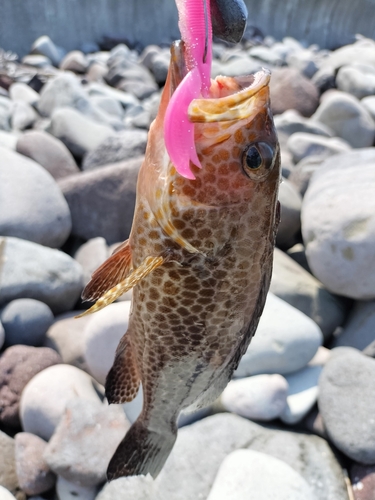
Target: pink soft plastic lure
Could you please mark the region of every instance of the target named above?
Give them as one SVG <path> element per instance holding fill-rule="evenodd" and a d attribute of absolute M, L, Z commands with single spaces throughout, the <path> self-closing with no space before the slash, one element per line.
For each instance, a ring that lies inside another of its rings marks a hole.
<path fill-rule="evenodd" d="M 172 96 L 166 111 L 164 126 L 164 136 L 166 148 L 170 158 L 179 174 L 189 179 L 196 179 L 190 168 L 190 161 L 201 169 L 201 165 L 196 152 L 194 140 L 194 124 L 189 121 L 188 114 L 188 108 L 192 100 L 201 97 L 208 97 L 211 82 L 210 78 L 212 58 L 212 30 L 210 10 L 210 0 L 176 0 L 179 16 L 179 26 L 182 38 L 186 47 L 186 63 L 188 72 Z"/>

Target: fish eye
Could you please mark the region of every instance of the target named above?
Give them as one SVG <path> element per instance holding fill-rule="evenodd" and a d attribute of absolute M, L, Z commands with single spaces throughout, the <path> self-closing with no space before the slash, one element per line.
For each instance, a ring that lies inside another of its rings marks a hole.
<path fill-rule="evenodd" d="M 255 180 L 259 180 L 263 178 L 272 170 L 275 161 L 275 149 L 265 142 L 256 142 L 258 143 L 253 143 L 248 146 L 243 153 L 243 169 L 246 175 Z"/>

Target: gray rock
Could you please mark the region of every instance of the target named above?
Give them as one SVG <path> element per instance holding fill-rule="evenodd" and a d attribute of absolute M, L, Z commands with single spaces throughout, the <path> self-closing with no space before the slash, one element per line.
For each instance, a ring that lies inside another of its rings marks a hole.
<path fill-rule="evenodd" d="M 43 454 L 45 450 L 47 443 L 38 437 L 32 434 L 22 432 L 15 435 L 15 453 L 17 477 L 21 488 L 28 495 L 37 495 L 47 491 L 53 487 L 56 480 L 54 474 L 50 471 L 48 466 L 43 458 Z"/>
<path fill-rule="evenodd" d="M 281 217 L 276 240 L 278 247 L 287 248 L 293 246 L 297 234 L 301 226 L 300 216 L 302 201 L 302 199 L 295 187 L 287 180 L 284 178 L 279 188 L 279 199 L 281 206 Z"/>
<path fill-rule="evenodd" d="M 311 50 L 307 49 L 302 49 L 292 52 L 287 58 L 287 62 L 289 67 L 294 67 L 307 78 L 311 79 L 318 70 L 318 67 L 315 60 L 315 54 Z"/>
<path fill-rule="evenodd" d="M 164 85 L 167 77 L 170 61 L 170 50 L 166 49 L 161 51 L 152 58 L 151 65 L 151 72 L 153 73 L 155 80 L 158 85 Z"/>
<path fill-rule="evenodd" d="M 253 497 L 259 500 L 268 500 L 273 498 L 280 500 L 317 500 L 311 488 L 302 476 L 291 467 L 281 460 L 260 452 L 251 450 L 236 450 L 227 456 L 220 467 L 207 500 L 240 500 Z"/>
<path fill-rule="evenodd" d="M 2 161 L 2 166 L 0 170 L 0 234 L 7 236 L 14 236 L 52 247 L 60 247 L 66 240 L 71 230 L 72 224 L 68 206 L 59 188 L 51 176 L 36 162 L 8 149 L 0 147 L 0 154 Z"/>
<path fill-rule="evenodd" d="M 263 373 L 274 373 L 285 374 L 294 372 L 304 367 L 312 359 L 322 342 L 322 334 L 318 326 L 304 314 L 269 292 L 264 311 L 259 323 L 257 331 L 248 349 L 241 360 L 234 376 L 241 377 Z"/>
<path fill-rule="evenodd" d="M 10 97 L 13 101 L 22 101 L 32 106 L 36 105 L 40 98 L 39 94 L 32 88 L 28 85 L 22 82 L 14 82 L 9 89 L 9 93 Z"/>
<path fill-rule="evenodd" d="M 347 141 L 353 148 L 364 148 L 373 145 L 375 134 L 375 123 L 367 111 L 354 96 L 338 91 L 331 90 L 322 101 L 319 107 L 312 118 L 330 127 L 337 136 Z"/>
<path fill-rule="evenodd" d="M 59 181 L 60 186 L 67 201 L 72 215 L 73 228 L 72 233 L 85 239 L 94 238 L 100 236 L 104 237 L 109 244 L 125 240 L 129 235 L 134 211 L 137 174 L 143 158 L 138 158 L 89 172 L 85 172 Z M 112 203 L 107 203 L 109 198 Z"/>
<path fill-rule="evenodd" d="M 370 65 L 360 64 L 354 62 L 346 66 L 341 67 L 338 72 L 336 78 L 336 85 L 339 90 L 350 93 L 359 99 L 368 96 L 372 96 L 375 92 L 375 67 Z"/>
<path fill-rule="evenodd" d="M 100 399 L 96 387 L 92 378 L 86 373 L 73 366 L 59 364 L 45 369 L 33 377 L 23 390 L 20 405 L 20 416 L 23 430 L 34 434 L 48 441 L 52 436 L 64 413 L 68 402 L 73 399 L 80 398 L 85 401 L 91 401 L 100 406 Z"/>
<path fill-rule="evenodd" d="M 8 237 L 5 241 L 5 262 L 2 269 L 2 286 L 0 290 L 0 306 L 19 298 L 32 298 L 46 303 L 54 313 L 64 312 L 71 309 L 77 301 L 82 289 L 82 271 L 80 265 L 66 254 L 58 250 L 54 250 L 34 243 L 16 238 Z"/>
<path fill-rule="evenodd" d="M 121 104 L 118 100 L 114 98 L 109 96 L 99 95 L 95 95 L 91 97 L 91 101 L 97 106 L 107 113 L 116 117 L 122 119 L 124 115 L 124 110 Z"/>
<path fill-rule="evenodd" d="M 301 116 L 296 110 L 291 109 L 286 111 L 283 113 L 274 117 L 274 121 L 279 137 L 279 141 L 282 145 L 286 145 L 287 139 L 293 134 L 297 132 L 301 132 L 318 135 L 326 137 L 331 137 L 333 134 L 331 130 L 324 125 Z"/>
<path fill-rule="evenodd" d="M 124 92 L 104 84 L 94 82 L 87 86 L 87 91 L 90 96 L 105 96 L 113 98 L 121 103 L 121 104 L 125 110 L 130 108 L 139 104 L 139 100 L 135 96 L 130 93 Z"/>
<path fill-rule="evenodd" d="M 14 101 L 12 107 L 11 126 L 13 130 L 24 130 L 28 128 L 31 128 L 36 121 L 38 116 L 34 109 L 31 105 L 24 101 Z"/>
<path fill-rule="evenodd" d="M 308 133 L 298 132 L 292 135 L 291 135 L 287 143 L 287 147 L 292 154 L 293 160 L 296 163 L 309 156 L 319 156 L 323 158 L 326 158 L 335 154 L 345 153 L 347 151 L 351 150 L 351 146 L 345 141 L 336 137 L 331 138 L 329 137 L 322 137 Z"/>
<path fill-rule="evenodd" d="M 285 64 L 285 58 L 281 57 L 278 53 L 273 50 L 273 47 L 269 47 L 260 45 L 254 47 L 249 50 L 249 55 L 254 58 L 259 60 L 267 64 L 267 66 L 281 66 Z"/>
<path fill-rule="evenodd" d="M 97 487 L 87 487 L 76 484 L 66 480 L 62 477 L 58 477 L 56 487 L 56 492 L 58 500 L 94 500 L 96 496 L 97 491 Z"/>
<path fill-rule="evenodd" d="M 0 130 L 9 131 L 11 130 L 10 122 L 12 110 L 12 103 L 10 99 L 4 96 L 0 96 Z"/>
<path fill-rule="evenodd" d="M 371 96 L 366 97 L 361 100 L 361 104 L 368 112 L 373 120 L 375 121 L 375 95 L 371 95 Z"/>
<path fill-rule="evenodd" d="M 106 125 L 102 125 L 89 118 L 76 110 L 68 108 L 56 109 L 52 116 L 51 125 L 51 133 L 63 142 L 72 153 L 79 158 L 82 158 L 87 152 L 95 150 L 101 143 L 114 134 L 113 129 Z"/>
<path fill-rule="evenodd" d="M 135 476 L 123 477 L 105 484 L 104 488 L 100 492 L 96 498 L 96 500 L 114 500 L 120 498 L 128 498 L 134 500 L 160 500 L 154 496 L 154 482 L 151 476 L 147 475 L 148 476 Z"/>
<path fill-rule="evenodd" d="M 331 347 L 348 346 L 361 350 L 366 349 L 371 343 L 375 341 L 375 300 L 370 301 L 357 301 L 350 313 L 347 321 L 344 325 L 343 329 L 339 336 L 335 337 Z"/>
<path fill-rule="evenodd" d="M 224 75 L 233 77 L 246 75 L 250 74 L 255 73 L 261 69 L 262 65 L 260 61 L 247 57 L 241 56 L 243 57 L 238 57 L 226 63 L 220 63 L 214 60 L 212 66 L 211 78 L 214 78 L 219 75 Z"/>
<path fill-rule="evenodd" d="M 6 345 L 11 346 L 17 344 L 22 344 L 32 346 L 40 346 L 45 336 L 46 332 L 53 322 L 54 317 L 51 310 L 45 303 L 32 299 L 18 299 L 8 303 L 0 312 L 0 319 L 5 331 Z"/>
<path fill-rule="evenodd" d="M 6 349 L 0 358 L 0 422 L 5 425 L 11 428 L 16 429 L 20 428 L 19 409 L 19 402 L 23 389 L 33 376 L 48 367 L 62 362 L 59 355 L 50 349 L 44 348 L 36 348 L 22 345 L 18 345 Z"/>
<path fill-rule="evenodd" d="M 327 160 L 315 173 L 311 180 L 303 201 L 302 212 L 302 231 L 308 261 L 313 274 L 322 282 L 329 291 L 352 298 L 363 300 L 375 298 L 375 271 L 373 250 L 375 242 L 375 200 L 372 187 L 375 181 L 375 172 L 373 159 L 365 164 L 366 158 L 373 158 L 373 151 L 358 153 L 354 151 L 343 155 L 338 155 Z M 360 175 L 353 176 L 353 163 L 360 171 Z"/>
<path fill-rule="evenodd" d="M 144 155 L 147 142 L 147 132 L 139 130 L 127 130 L 116 134 L 109 137 L 101 143 L 98 147 L 87 154 L 84 159 L 82 165 L 83 170 L 91 170 L 106 165 L 118 162 L 121 162 Z"/>
<path fill-rule="evenodd" d="M 30 54 L 37 54 L 42 55 L 49 58 L 55 66 L 58 66 L 63 57 L 64 57 L 65 53 L 64 49 L 55 45 L 51 39 L 47 36 L 42 36 L 35 40 L 31 48 Z"/>
<path fill-rule="evenodd" d="M 16 148 L 17 152 L 34 160 L 42 166 L 56 179 L 57 179 L 80 172 L 72 155 L 63 143 L 49 134 L 43 131 L 38 130 L 27 132 L 18 139 Z"/>
<path fill-rule="evenodd" d="M 275 247 L 273 267 L 273 271 L 270 288 L 271 292 L 308 316 L 318 325 L 326 340 L 330 337 L 337 327 L 343 324 L 345 317 L 345 304 L 341 302 L 339 298 L 327 291 L 321 283 L 289 256 Z"/>
<path fill-rule="evenodd" d="M 0 147 L 9 148 L 7 149 L 15 150 L 18 139 L 18 134 L 16 133 L 11 133 L 0 130 Z"/>
<path fill-rule="evenodd" d="M 136 106 L 127 111 L 124 120 L 124 125 L 128 128 L 139 128 L 148 130 L 152 121 L 151 118 L 150 112 L 142 106 Z"/>
<path fill-rule="evenodd" d="M 354 500 L 372 500 L 375 489 L 375 466 L 365 466 L 358 464 L 353 464 L 350 470 L 350 477 L 354 496 Z"/>
<path fill-rule="evenodd" d="M 310 274 L 312 274 L 307 262 L 304 245 L 302 243 L 298 243 L 292 247 L 287 251 L 287 255 L 288 255 L 304 269 Z"/>
<path fill-rule="evenodd" d="M 110 256 L 110 252 L 108 247 L 104 238 L 98 237 L 89 240 L 78 249 L 74 256 L 75 260 L 81 265 L 84 273 L 84 283 L 85 285 L 89 282 L 94 271 Z"/>
<path fill-rule="evenodd" d="M 123 80 L 118 84 L 117 88 L 127 93 L 133 94 L 137 99 L 143 100 L 149 97 L 153 94 L 158 91 L 159 87 L 156 83 L 147 82 L 147 83 L 139 81 L 135 82 L 130 80 Z"/>
<path fill-rule="evenodd" d="M 347 45 L 329 53 L 322 65 L 323 68 L 330 67 L 335 71 L 339 69 L 339 68 L 348 64 L 348 62 L 353 62 L 375 66 L 375 44 L 373 40 L 366 38 L 358 39 L 355 43 Z"/>
<path fill-rule="evenodd" d="M 59 65 L 60 69 L 67 71 L 71 71 L 75 73 L 85 73 L 89 65 L 89 64 L 85 56 L 80 50 L 75 50 L 68 53 L 61 61 Z"/>
<path fill-rule="evenodd" d="M 117 405 L 106 406 L 90 401 L 77 399 L 68 403 L 64 414 L 45 450 L 44 457 L 51 469 L 67 480 L 86 487 L 98 485 L 106 480 L 106 472 L 109 462 L 122 439 L 130 426 L 121 407 Z"/>
<path fill-rule="evenodd" d="M 42 55 L 38 55 L 34 54 L 36 55 L 27 55 L 22 58 L 22 63 L 28 66 L 31 66 L 35 68 L 49 68 L 49 70 L 52 65 L 52 61 L 47 57 Z"/>
<path fill-rule="evenodd" d="M 298 190 L 302 197 L 304 196 L 306 192 L 311 178 L 316 170 L 320 168 L 325 162 L 325 157 L 312 155 L 306 157 L 297 164 L 292 170 L 288 179 Z"/>
<path fill-rule="evenodd" d="M 17 500 L 24 500 L 25 496 L 22 490 L 21 492 L 16 472 L 15 451 L 15 443 L 13 439 L 0 430 L 0 448 L 1 452 L 0 471 L 0 485 L 10 491 L 14 495 L 16 496 Z"/>
<path fill-rule="evenodd" d="M 325 366 L 319 381 L 319 391 L 318 404 L 328 435 L 338 449 L 355 461 L 366 464 L 375 464 L 375 422 L 374 418 L 375 406 L 375 401 L 372 396 L 375 390 L 375 360 L 364 355 L 355 349 L 347 347 L 337 348 Z"/>
<path fill-rule="evenodd" d="M 92 62 L 89 67 L 85 76 L 88 82 L 93 82 L 104 83 L 104 79 L 108 73 L 108 69 L 106 65 L 101 63 L 93 62 Z"/>

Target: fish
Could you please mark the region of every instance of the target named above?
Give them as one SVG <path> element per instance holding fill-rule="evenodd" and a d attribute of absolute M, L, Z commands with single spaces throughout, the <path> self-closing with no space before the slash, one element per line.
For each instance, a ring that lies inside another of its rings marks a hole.
<path fill-rule="evenodd" d="M 97 302 L 84 315 L 101 309 L 133 287 L 132 303 L 128 329 L 118 345 L 113 365 L 107 377 L 105 389 L 108 402 L 118 404 L 130 402 L 137 394 L 142 383 L 144 408 L 119 445 L 108 466 L 107 477 L 111 480 L 124 476 L 147 474 L 157 477 L 169 455 L 177 438 L 177 420 L 182 410 L 193 411 L 213 403 L 226 386 L 255 333 L 265 302 L 270 283 L 275 238 L 280 217 L 278 194 L 280 179 L 280 150 L 270 108 L 269 88 L 270 72 L 264 69 L 253 75 L 234 77 L 217 76 L 214 80 L 197 79 L 207 87 L 189 102 L 183 111 L 186 115 L 185 131 L 165 124 L 174 118 L 170 111 L 173 98 L 183 86 L 197 66 L 191 63 L 188 44 L 183 40 L 172 43 L 170 65 L 157 116 L 150 128 L 145 158 L 139 172 L 134 216 L 130 236 L 94 274 L 83 292 L 83 299 Z M 189 148 L 173 162 L 166 144 L 175 133 L 182 146 L 185 132 L 189 135 Z"/>

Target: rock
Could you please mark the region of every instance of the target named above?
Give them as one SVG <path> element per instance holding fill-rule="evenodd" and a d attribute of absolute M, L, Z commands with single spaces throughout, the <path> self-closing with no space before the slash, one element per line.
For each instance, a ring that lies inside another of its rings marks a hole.
<path fill-rule="evenodd" d="M 375 421 L 373 417 L 375 410 L 375 402 L 371 395 L 375 392 L 375 360 L 364 355 L 355 349 L 348 347 L 342 347 L 335 350 L 333 355 L 327 363 L 324 368 L 319 381 L 319 390 L 318 403 L 328 435 L 338 449 L 353 460 L 366 464 L 375 464 Z"/>
<path fill-rule="evenodd" d="M 286 143 L 288 138 L 294 133 L 301 132 L 327 137 L 332 137 L 333 133 L 329 128 L 324 125 L 301 116 L 296 110 L 290 109 L 281 114 L 274 117 L 274 121 L 279 137 L 279 143 Z"/>
<path fill-rule="evenodd" d="M 350 471 L 350 477 L 354 496 L 354 500 L 373 500 L 374 496 L 375 486 L 375 465 L 368 466 L 364 466 L 359 464 L 353 464 Z"/>
<path fill-rule="evenodd" d="M 344 325 L 343 329 L 339 336 L 335 337 L 331 347 L 348 346 L 361 350 L 366 349 L 371 343 L 375 341 L 375 300 L 370 301 L 357 301 L 350 313 L 347 321 Z"/>
<path fill-rule="evenodd" d="M 88 367 L 84 358 L 84 338 L 83 333 L 86 325 L 91 319 L 90 315 L 80 318 L 75 318 L 83 311 L 72 311 L 67 313 L 57 316 L 53 325 L 47 331 L 44 345 L 56 351 L 61 357 L 63 362 L 74 366 L 84 371 L 88 372 Z"/>
<path fill-rule="evenodd" d="M 105 96 L 113 98 L 120 102 L 124 109 L 126 110 L 130 108 L 139 104 L 139 100 L 133 95 L 113 88 L 107 85 L 98 83 L 92 83 L 87 87 L 87 91 L 90 96 Z"/>
<path fill-rule="evenodd" d="M 0 500 L 16 500 L 16 499 L 8 489 L 0 485 Z"/>
<path fill-rule="evenodd" d="M 124 125 L 128 128 L 132 129 L 135 128 L 139 128 L 148 130 L 152 121 L 151 118 L 150 112 L 146 110 L 143 106 L 137 106 L 127 111 L 124 120 Z"/>
<path fill-rule="evenodd" d="M 0 358 L 0 423 L 12 428 L 16 429 L 20 427 L 19 411 L 19 404 L 22 392 L 27 383 L 38 373 L 46 368 L 62 362 L 60 356 L 49 348 L 37 348 L 19 345 L 6 349 Z"/>
<path fill-rule="evenodd" d="M 293 185 L 287 180 L 284 178 L 279 188 L 279 199 L 281 206 L 281 218 L 276 239 L 276 242 L 279 247 L 286 248 L 293 246 L 297 234 L 301 227 L 300 214 L 302 202 L 302 198 L 301 197 Z"/>
<path fill-rule="evenodd" d="M 120 119 L 122 119 L 124 115 L 124 110 L 121 104 L 118 100 L 114 98 L 109 96 L 99 95 L 95 95 L 90 99 L 93 103 L 107 113 L 112 115 Z"/>
<path fill-rule="evenodd" d="M 31 66 L 35 68 L 49 68 L 52 66 L 52 62 L 48 57 L 41 55 L 27 55 L 22 58 L 22 63 L 28 66 Z"/>
<path fill-rule="evenodd" d="M 225 410 L 253 420 L 259 420 L 263 421 L 272 420 L 280 416 L 285 408 L 288 389 L 288 384 L 283 376 L 276 374 L 274 375 L 258 375 L 238 380 L 231 381 L 220 396 L 220 403 Z"/>
<path fill-rule="evenodd" d="M 315 55 L 311 50 L 307 49 L 302 49 L 291 53 L 287 58 L 288 66 L 296 69 L 307 78 L 311 79 L 318 70 L 318 67 L 315 60 Z"/>
<path fill-rule="evenodd" d="M 108 69 L 106 65 L 99 63 L 94 62 L 92 63 L 91 63 L 87 71 L 85 78 L 86 78 L 88 82 L 93 82 L 104 83 L 104 79 L 108 73 Z"/>
<path fill-rule="evenodd" d="M 156 92 L 157 92 L 159 88 L 156 83 L 147 82 L 147 83 L 139 81 L 136 82 L 127 80 L 123 80 L 118 84 L 117 88 L 127 93 L 133 94 L 137 99 L 143 100 L 151 96 Z"/>
<path fill-rule="evenodd" d="M 12 103 L 10 99 L 4 96 L 0 96 L 0 130 L 9 131 L 10 131 L 11 127 L 10 128 L 10 123 L 12 111 Z"/>
<path fill-rule="evenodd" d="M 38 102 L 40 98 L 39 94 L 32 88 L 28 85 L 22 82 L 15 82 L 10 86 L 9 92 L 10 98 L 14 101 L 22 101 L 34 107 Z"/>
<path fill-rule="evenodd" d="M 298 190 L 302 197 L 304 196 L 306 192 L 311 178 L 316 170 L 320 168 L 324 162 L 326 158 L 323 156 L 317 156 L 314 155 L 306 157 L 297 164 L 292 170 L 290 175 L 288 179 Z"/>
<path fill-rule="evenodd" d="M 74 256 L 75 260 L 81 265 L 84 273 L 84 283 L 85 285 L 89 282 L 94 271 L 110 256 L 110 252 L 108 247 L 104 238 L 98 237 L 89 240 L 78 249 Z"/>
<path fill-rule="evenodd" d="M 96 498 L 96 500 L 114 500 L 120 498 L 128 498 L 134 500 L 160 500 L 154 496 L 154 482 L 151 476 L 147 475 L 148 476 L 135 476 L 123 477 L 105 484 L 104 488 L 100 492 Z"/>
<path fill-rule="evenodd" d="M 318 325 L 326 340 L 330 337 L 337 327 L 343 324 L 345 317 L 345 304 L 325 289 L 323 285 L 315 278 L 290 257 L 275 247 L 273 267 L 273 271 L 270 288 L 271 292 L 308 316 Z"/>
<path fill-rule="evenodd" d="M 347 65 L 349 62 L 354 61 L 360 64 L 365 64 L 375 66 L 375 45 L 374 41 L 367 38 L 358 40 L 354 43 L 342 47 L 329 53 L 325 59 L 322 68 L 331 67 L 335 72 L 341 67 Z"/>
<path fill-rule="evenodd" d="M 45 369 L 32 378 L 23 391 L 20 404 L 20 414 L 23 430 L 34 434 L 46 440 L 50 439 L 65 411 L 66 406 L 69 401 L 75 398 L 80 398 L 85 401 L 92 401 L 99 404 L 100 400 L 92 378 L 89 375 L 73 366 L 65 365 L 56 365 Z"/>
<path fill-rule="evenodd" d="M 319 98 L 317 89 L 313 83 L 305 77 L 297 70 L 293 68 L 282 68 L 273 70 L 270 86 L 271 105 L 272 113 L 276 115 L 280 114 L 289 109 L 296 109 L 302 116 L 309 117 L 314 113 L 318 106 Z"/>
<path fill-rule="evenodd" d="M 115 352 L 120 340 L 127 330 L 131 304 L 130 301 L 126 301 L 110 305 L 96 314 L 86 326 L 84 332 L 84 337 L 85 341 L 84 348 L 84 357 L 92 375 L 100 384 L 104 385 L 108 373 L 113 364 Z"/>
<path fill-rule="evenodd" d="M 253 47 L 249 50 L 249 55 L 254 58 L 264 62 L 265 63 L 270 66 L 281 66 L 285 64 L 285 58 L 281 56 L 273 50 L 273 47 L 269 47 L 260 45 Z"/>
<path fill-rule="evenodd" d="M 243 56 L 233 59 L 226 63 L 220 63 L 214 60 L 212 67 L 211 78 L 214 78 L 219 75 L 224 75 L 232 77 L 241 76 L 250 74 L 255 73 L 260 70 L 262 66 L 261 62 L 255 59 Z"/>
<path fill-rule="evenodd" d="M 368 112 L 373 120 L 375 121 L 375 96 L 373 95 L 366 97 L 361 100 L 361 104 Z"/>
<path fill-rule="evenodd" d="M 82 271 L 80 265 L 68 255 L 58 250 L 54 250 L 34 243 L 16 238 L 7 237 L 5 241 L 5 262 L 2 269 L 2 286 L 0 290 L 0 306 L 19 298 L 32 298 L 46 303 L 51 309 L 53 313 L 59 313 L 71 310 L 78 299 L 82 289 Z"/>
<path fill-rule="evenodd" d="M 80 172 L 72 155 L 63 143 L 46 132 L 37 130 L 39 131 L 29 131 L 24 134 L 18 139 L 16 148 L 17 152 L 32 159 L 42 166 L 56 179 L 57 179 Z"/>
<path fill-rule="evenodd" d="M 88 152 L 94 150 L 107 138 L 115 133 L 109 126 L 97 123 L 76 110 L 68 108 L 62 108 L 55 111 L 52 116 L 51 125 L 51 133 L 57 138 L 61 140 L 76 157 L 81 158 Z"/>
<path fill-rule="evenodd" d="M 32 299 L 18 299 L 8 303 L 0 312 L 0 319 L 5 331 L 6 345 L 11 346 L 17 344 L 22 344 L 32 346 L 40 346 L 45 336 L 46 332 L 53 322 L 54 318 L 51 310 L 45 303 Z"/>
<path fill-rule="evenodd" d="M 0 320 L 0 350 L 1 350 L 4 344 L 5 340 L 5 332 Z"/>
<path fill-rule="evenodd" d="M 49 174 L 35 162 L 8 149 L 0 147 L 0 154 L 2 161 L 2 167 L 0 171 L 0 233 L 4 236 L 14 236 L 52 247 L 59 247 L 66 241 L 71 229 L 71 219 L 68 206 L 55 182 Z"/>
<path fill-rule="evenodd" d="M 316 403 L 318 394 L 318 383 L 319 377 L 322 371 L 322 366 L 316 365 L 318 366 L 308 366 L 298 372 L 285 376 L 289 387 L 286 407 L 280 417 L 283 422 L 287 424 L 294 425 L 302 420 Z"/>
<path fill-rule="evenodd" d="M 88 153 L 85 157 L 82 164 L 83 170 L 91 170 L 106 165 L 118 162 L 121 162 L 144 155 L 147 142 L 147 132 L 139 130 L 128 130 L 116 134 L 109 137 L 100 144 L 100 146 Z"/>
<path fill-rule="evenodd" d="M 287 143 L 287 146 L 292 155 L 294 163 L 298 163 L 303 159 L 309 156 L 319 156 L 323 158 L 326 158 L 335 154 L 345 153 L 347 151 L 351 150 L 351 146 L 345 141 L 335 137 L 331 138 L 327 137 L 322 137 L 308 133 L 298 132 L 292 135 L 291 135 Z"/>
<path fill-rule="evenodd" d="M 86 487 L 72 483 L 73 482 L 68 481 L 61 477 L 58 477 L 56 487 L 56 491 L 58 500 L 94 500 L 96 496 L 97 490 L 95 487 Z"/>
<path fill-rule="evenodd" d="M 1 452 L 0 471 L 0 485 L 16 496 L 17 500 L 24 500 L 25 496 L 20 489 L 16 472 L 15 451 L 15 444 L 13 439 L 0 430 L 0 448 Z M 0 489 L 0 496 L 2 493 Z M 4 500 L 6 500 L 5 496 Z"/>
<path fill-rule="evenodd" d="M 63 57 L 64 57 L 65 53 L 64 49 L 61 48 L 55 45 L 52 41 L 48 36 L 42 36 L 35 40 L 31 48 L 30 54 L 35 54 L 42 55 L 49 58 L 55 66 L 58 66 Z"/>
<path fill-rule="evenodd" d="M 50 117 L 56 109 L 66 107 L 71 107 L 83 113 L 89 105 L 88 95 L 80 84 L 79 79 L 71 73 L 63 73 L 54 78 L 49 80 L 43 87 L 40 93 L 40 99 L 38 103 L 38 111 L 43 116 Z"/>
<path fill-rule="evenodd" d="M 10 133 L 0 130 L 0 147 L 9 148 L 7 149 L 15 150 L 18 139 L 18 135 L 15 133 Z"/>
<path fill-rule="evenodd" d="M 347 141 L 353 148 L 364 148 L 373 145 L 375 134 L 375 123 L 367 111 L 354 96 L 338 91 L 331 91 L 322 101 L 319 107 L 312 118 L 330 127 L 337 136 Z"/>
<path fill-rule="evenodd" d="M 102 236 L 109 244 L 125 240 L 129 235 L 131 227 L 135 203 L 136 187 L 136 182 L 139 168 L 144 158 L 138 158 L 125 162 L 119 163 L 89 172 L 81 173 L 59 181 L 59 185 L 68 203 L 72 216 L 73 227 L 72 234 L 86 239 Z M 110 198 L 111 203 L 107 203 Z"/>
<path fill-rule="evenodd" d="M 75 50 L 68 53 L 61 61 L 59 65 L 60 69 L 67 71 L 71 71 L 75 73 L 85 73 L 89 65 L 89 64 L 85 56 L 80 50 Z"/>
<path fill-rule="evenodd" d="M 37 495 L 47 491 L 53 487 L 55 483 L 55 479 L 54 474 L 50 472 L 49 468 L 44 459 L 43 456 L 47 443 L 38 437 L 32 434 L 22 432 L 15 435 L 15 448 L 16 468 L 18 480 L 21 488 L 27 495 Z"/>
<path fill-rule="evenodd" d="M 291 467 L 284 462 L 261 452 L 250 450 L 236 450 L 227 456 L 220 467 L 207 500 L 240 500 L 253 497 L 259 500 L 267 500 L 273 498 L 280 500 L 315 500 L 312 490 L 305 480 Z"/>
<path fill-rule="evenodd" d="M 375 240 L 375 201 L 372 188 L 375 178 L 374 160 L 365 164 L 366 152 L 358 154 L 354 151 L 343 155 L 338 155 L 327 160 L 315 173 L 311 180 L 303 201 L 301 217 L 302 221 L 302 233 L 309 265 L 313 273 L 325 286 L 331 292 L 356 299 L 364 300 L 375 298 L 375 267 L 371 265 Z M 360 175 L 353 175 L 353 161 L 360 170 Z M 373 156 L 373 152 L 369 152 L 369 157 Z"/>
<path fill-rule="evenodd" d="M 155 80 L 158 85 L 164 85 L 167 77 L 170 61 L 170 49 L 165 50 L 161 51 L 152 58 L 151 66 L 151 70 L 154 76 Z"/>
<path fill-rule="evenodd" d="M 92 401 L 76 399 L 68 403 L 64 414 L 44 453 L 44 457 L 52 470 L 69 481 L 86 487 L 100 485 L 106 478 L 106 471 L 110 460 L 130 426 L 121 407 L 117 405 L 105 406 Z"/>
<path fill-rule="evenodd" d="M 336 84 L 338 89 L 353 95 L 357 98 L 360 99 L 367 96 L 372 96 L 375 92 L 375 66 L 353 63 L 346 66 L 341 67 L 338 72 L 336 78 Z"/>
<path fill-rule="evenodd" d="M 291 373 L 305 367 L 315 354 L 322 341 L 322 334 L 318 326 L 304 314 L 269 292 L 264 311 L 259 323 L 257 331 L 248 349 L 241 360 L 234 376 L 241 377 L 264 373 L 275 373 L 284 374 Z"/>
<path fill-rule="evenodd" d="M 36 121 L 38 116 L 33 107 L 29 104 L 23 101 L 14 101 L 12 109 L 11 124 L 12 130 L 24 130 L 28 128 L 31 128 Z"/>

